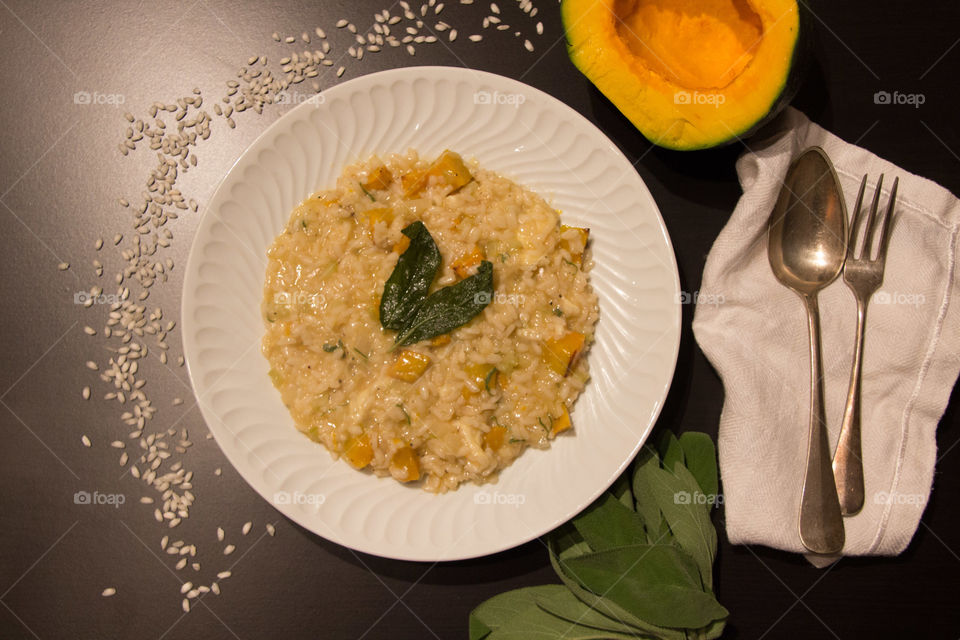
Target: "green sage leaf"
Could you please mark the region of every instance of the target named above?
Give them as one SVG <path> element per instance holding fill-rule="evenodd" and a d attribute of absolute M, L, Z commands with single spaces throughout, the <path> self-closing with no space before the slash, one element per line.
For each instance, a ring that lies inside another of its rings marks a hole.
<path fill-rule="evenodd" d="M 703 591 L 697 567 L 693 560 L 681 549 L 672 545 L 631 545 L 561 561 L 561 567 L 586 589 L 608 598 L 644 621 L 660 626 L 680 628 L 696 628 L 703 627 L 718 619 L 726 617 L 728 613 L 711 594 Z"/>
<path fill-rule="evenodd" d="M 686 467 L 696 479 L 702 492 L 707 496 L 716 496 L 719 490 L 718 483 L 718 473 L 716 447 L 708 434 L 697 432 L 687 432 L 679 435 L 679 443 L 683 449 Z"/>

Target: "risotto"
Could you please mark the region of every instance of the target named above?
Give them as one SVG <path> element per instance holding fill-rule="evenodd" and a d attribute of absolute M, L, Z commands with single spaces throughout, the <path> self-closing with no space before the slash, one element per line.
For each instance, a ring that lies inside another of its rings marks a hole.
<path fill-rule="evenodd" d="M 592 341 L 598 314 L 597 299 L 589 284 L 588 230 L 562 225 L 559 214 L 539 196 L 448 151 L 432 161 L 421 160 L 414 151 L 382 159 L 375 157 L 347 168 L 332 189 L 316 193 L 293 210 L 286 228 L 269 248 L 263 306 L 266 330 L 261 347 L 270 365 L 270 375 L 298 429 L 350 465 L 439 493 L 456 488 L 461 482 L 489 483 L 528 447 L 547 449 L 554 438 L 571 428 L 570 411 L 589 377 L 585 352 Z"/>

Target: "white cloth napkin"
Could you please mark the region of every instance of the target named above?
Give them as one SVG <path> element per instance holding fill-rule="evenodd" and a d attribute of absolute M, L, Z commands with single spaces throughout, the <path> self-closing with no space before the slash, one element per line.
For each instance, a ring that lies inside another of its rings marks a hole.
<path fill-rule="evenodd" d="M 780 117 L 780 133 L 754 145 L 736 162 L 743 195 L 707 258 L 693 324 L 696 339 L 724 382 L 725 394 L 718 443 L 728 538 L 735 544 L 757 544 L 804 553 L 798 532 L 799 501 L 807 451 L 810 379 L 806 318 L 801 298 L 777 282 L 767 260 L 767 222 L 791 160 L 810 145 L 822 146 L 835 165 L 851 217 L 862 174 L 870 174 L 865 199 L 872 197 L 878 175 L 885 174 L 881 203 L 885 209 L 894 176 L 899 176 L 899 194 L 883 285 L 868 306 L 862 388 L 862 429 L 866 498 L 862 513 L 845 519 L 846 541 L 842 555 L 897 555 L 910 543 L 928 499 L 937 457 L 935 432 L 960 369 L 960 292 L 955 276 L 960 226 L 960 201 L 934 182 L 911 174 L 825 131 L 791 108 Z M 831 452 L 835 450 L 848 387 L 856 325 L 855 298 L 840 277 L 820 294 L 825 400 Z M 825 558 L 810 558 L 823 567 Z"/>

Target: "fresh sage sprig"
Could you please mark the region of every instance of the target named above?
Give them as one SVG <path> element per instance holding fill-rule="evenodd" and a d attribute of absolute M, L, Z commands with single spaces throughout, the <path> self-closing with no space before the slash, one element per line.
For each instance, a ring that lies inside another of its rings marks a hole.
<path fill-rule="evenodd" d="M 410 239 L 410 245 L 399 258 L 393 272 L 385 283 L 380 305 L 380 318 L 382 327 L 398 331 L 393 349 L 445 334 L 465 324 L 484 309 L 493 298 L 493 267 L 490 261 L 482 261 L 474 275 L 427 295 L 440 264 L 440 253 L 430 233 L 422 222 L 417 221 L 403 229 L 402 233 Z"/>
<path fill-rule="evenodd" d="M 517 640 L 534 637 L 560 637 L 583 640 L 605 638 L 657 638 L 667 640 L 712 639 L 721 636 L 729 612 L 717 602 L 712 590 L 712 569 L 717 547 L 717 535 L 709 517 L 718 488 L 715 446 L 708 435 L 700 433 L 684 433 L 678 438 L 667 431 L 658 450 L 646 445 L 630 470 L 590 507 L 548 537 L 549 558 L 563 585 L 544 585 L 505 592 L 484 602 L 470 614 L 470 640 Z"/>

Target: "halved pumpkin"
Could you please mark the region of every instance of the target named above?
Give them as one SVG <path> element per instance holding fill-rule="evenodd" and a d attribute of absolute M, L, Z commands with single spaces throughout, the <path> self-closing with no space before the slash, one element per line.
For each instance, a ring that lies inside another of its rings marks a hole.
<path fill-rule="evenodd" d="M 803 49 L 801 38 L 801 8 L 796 0 L 562 0 L 561 10 L 571 60 L 641 132 L 656 145 L 679 150 L 690 150 L 716 146 L 749 135 L 786 105 L 799 87 L 798 59 Z"/>

